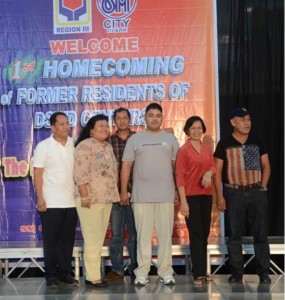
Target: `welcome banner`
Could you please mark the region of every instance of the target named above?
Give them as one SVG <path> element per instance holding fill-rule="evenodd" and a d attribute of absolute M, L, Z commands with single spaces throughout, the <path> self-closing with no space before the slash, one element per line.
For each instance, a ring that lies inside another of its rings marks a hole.
<path fill-rule="evenodd" d="M 33 151 L 37 143 L 50 135 L 49 116 L 56 111 L 64 111 L 67 115 L 72 128 L 71 134 L 75 137 L 91 116 L 101 113 L 106 114 L 110 119 L 111 133 L 115 130 L 112 121 L 113 111 L 119 107 L 127 107 L 131 113 L 131 126 L 134 131 L 142 130 L 145 124 L 143 118 L 146 106 L 152 102 L 159 102 L 164 110 L 164 127 L 173 127 L 176 135 L 182 145 L 185 140 L 183 128 L 186 119 L 192 115 L 200 115 L 207 125 L 207 141 L 213 146 L 216 140 L 214 54 L 213 4 L 210 0 L 54 0 L 1 0 L 0 21 L 0 165 L 0 240 L 33 240 L 41 238 L 41 226 L 35 206 L 36 200 L 32 179 L 32 170 L 31 166 Z M 184 219 L 177 212 L 174 232 L 174 236 L 183 238 L 188 236 Z M 213 211 L 213 223 L 211 235 L 220 235 L 219 214 Z"/>

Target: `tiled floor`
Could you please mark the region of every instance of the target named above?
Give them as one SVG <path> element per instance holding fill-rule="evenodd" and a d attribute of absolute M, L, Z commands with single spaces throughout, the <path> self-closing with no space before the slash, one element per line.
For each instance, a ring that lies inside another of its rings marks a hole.
<path fill-rule="evenodd" d="M 46 288 L 44 278 L 0 279 L 0 299 L 32 299 L 56 299 L 60 300 L 67 299 L 82 299 L 115 300 L 132 300 L 136 299 L 145 300 L 151 300 L 155 299 L 162 300 L 176 299 L 174 300 L 205 299 L 234 299 L 238 300 L 243 299 L 279 299 L 284 299 L 284 275 L 271 275 L 272 281 L 271 285 L 259 285 L 257 275 L 244 275 L 244 284 L 227 284 L 227 275 L 214 275 L 212 283 L 199 287 L 193 286 L 191 277 L 182 275 L 176 277 L 176 286 L 165 286 L 160 283 L 157 276 L 151 276 L 149 284 L 144 287 L 135 287 L 126 276 L 124 280 L 111 283 L 108 288 L 93 288 L 85 285 L 81 277 L 80 287 L 61 287 L 57 289 Z"/>

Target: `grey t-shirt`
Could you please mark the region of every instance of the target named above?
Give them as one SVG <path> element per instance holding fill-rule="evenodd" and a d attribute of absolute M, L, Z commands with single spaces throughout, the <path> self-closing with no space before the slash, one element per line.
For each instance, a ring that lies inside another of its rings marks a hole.
<path fill-rule="evenodd" d="M 146 131 L 139 132 L 133 135 L 129 138 L 125 147 L 122 161 L 134 161 L 133 178 L 133 184 L 131 201 L 137 203 L 157 203 L 164 202 L 166 203 L 173 202 L 175 197 L 175 187 L 172 162 L 175 161 L 177 152 L 179 148 L 178 142 L 175 136 L 163 130 L 156 134 L 151 134 L 145 130 Z"/>

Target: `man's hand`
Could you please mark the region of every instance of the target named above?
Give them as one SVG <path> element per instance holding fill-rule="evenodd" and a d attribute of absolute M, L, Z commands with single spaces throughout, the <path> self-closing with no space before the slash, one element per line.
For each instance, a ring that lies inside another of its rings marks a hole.
<path fill-rule="evenodd" d="M 174 203 L 175 205 L 179 203 L 179 196 L 177 191 L 176 189 L 175 194 Z"/>
<path fill-rule="evenodd" d="M 37 206 L 36 206 L 39 212 L 45 212 L 46 210 L 46 200 L 45 202 L 44 198 L 38 198 L 37 202 Z"/>
<path fill-rule="evenodd" d="M 120 202 L 119 202 L 121 206 L 125 206 L 129 205 L 129 193 L 121 192 L 120 195 Z"/>
<path fill-rule="evenodd" d="M 174 129 L 171 127 L 167 127 L 169 128 L 164 128 L 162 129 L 169 133 L 174 134 Z"/>

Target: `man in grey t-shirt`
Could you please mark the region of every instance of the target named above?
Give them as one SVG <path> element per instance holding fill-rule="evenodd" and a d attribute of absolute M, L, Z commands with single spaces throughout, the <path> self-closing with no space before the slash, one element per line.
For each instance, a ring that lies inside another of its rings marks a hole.
<path fill-rule="evenodd" d="M 131 198 L 134 214 L 137 233 L 137 253 L 138 267 L 134 272 L 136 276 L 135 285 L 146 285 L 148 281 L 148 275 L 151 263 L 152 236 L 155 229 L 159 244 L 158 247 L 158 274 L 163 284 L 176 284 L 173 277 L 172 260 L 172 236 L 174 216 L 175 185 L 174 180 L 173 169 L 179 145 L 177 140 L 173 134 L 164 131 L 160 128 L 163 120 L 162 113 L 162 107 L 156 103 L 151 103 L 146 107 L 145 119 L 147 127 L 146 130 L 135 134 L 129 138 L 125 148 L 122 161 L 123 161 L 121 173 L 121 204 L 129 205 L 129 199 L 127 191 L 127 186 L 132 166 L 134 163 L 133 176 L 133 185 Z"/>

